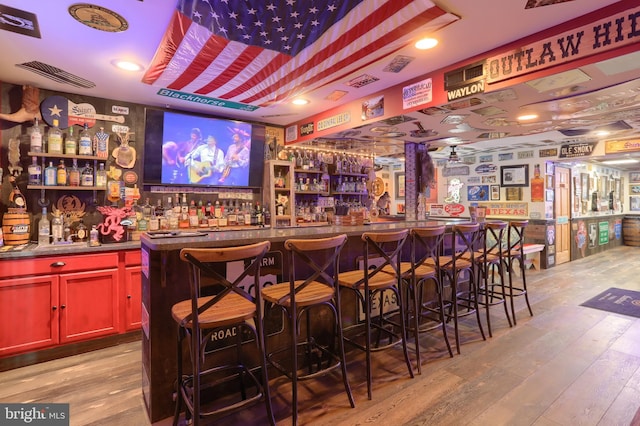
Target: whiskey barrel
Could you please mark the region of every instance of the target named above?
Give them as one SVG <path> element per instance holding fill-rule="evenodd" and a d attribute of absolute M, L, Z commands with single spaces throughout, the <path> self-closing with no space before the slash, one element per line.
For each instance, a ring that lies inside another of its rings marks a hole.
<path fill-rule="evenodd" d="M 28 243 L 30 240 L 30 220 L 28 212 L 18 209 L 9 209 L 9 211 L 4 214 L 2 222 L 2 227 L 5 245 L 20 245 Z"/>
<path fill-rule="evenodd" d="M 622 233 L 624 244 L 630 246 L 640 246 L 640 216 L 627 216 L 622 219 L 623 231 Z"/>

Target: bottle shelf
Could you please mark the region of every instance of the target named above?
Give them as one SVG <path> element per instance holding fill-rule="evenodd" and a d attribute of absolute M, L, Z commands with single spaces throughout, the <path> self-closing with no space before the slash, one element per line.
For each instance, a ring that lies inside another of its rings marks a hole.
<path fill-rule="evenodd" d="M 26 156 L 33 157 L 51 158 L 72 159 L 83 159 L 88 160 L 107 161 L 109 157 L 103 157 L 84 155 L 59 154 L 55 154 L 38 152 L 28 152 Z"/>
<path fill-rule="evenodd" d="M 27 185 L 27 189 L 33 189 L 35 190 L 39 189 L 50 190 L 59 190 L 80 191 L 87 191 L 106 190 L 106 187 L 90 186 L 80 186 L 58 185 Z"/>

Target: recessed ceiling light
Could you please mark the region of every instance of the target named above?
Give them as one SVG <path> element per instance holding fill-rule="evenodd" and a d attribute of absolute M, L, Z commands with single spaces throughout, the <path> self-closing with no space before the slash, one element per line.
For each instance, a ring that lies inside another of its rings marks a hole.
<path fill-rule="evenodd" d="M 517 117 L 518 122 L 519 121 L 527 121 L 532 120 L 538 118 L 538 115 L 536 114 L 524 114 Z"/>
<path fill-rule="evenodd" d="M 299 98 L 292 100 L 292 102 L 295 105 L 305 105 L 309 104 L 309 100 L 301 98 Z"/>
<path fill-rule="evenodd" d="M 415 44 L 416 49 L 425 50 L 433 48 L 438 44 L 438 40 L 437 40 L 433 38 L 425 38 L 418 40 Z"/>
<path fill-rule="evenodd" d="M 131 71 L 133 72 L 142 70 L 143 68 L 142 66 L 134 62 L 123 60 L 115 59 L 117 60 L 112 61 L 112 64 L 118 68 L 127 71 Z"/>
<path fill-rule="evenodd" d="M 611 133 L 610 132 L 605 130 L 595 131 L 595 136 L 602 137 L 607 136 Z"/>

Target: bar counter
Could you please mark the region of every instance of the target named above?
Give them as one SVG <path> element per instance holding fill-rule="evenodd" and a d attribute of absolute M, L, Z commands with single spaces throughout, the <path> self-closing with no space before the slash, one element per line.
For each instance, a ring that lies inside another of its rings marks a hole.
<path fill-rule="evenodd" d="M 469 220 L 444 218 L 410 222 L 381 222 L 358 226 L 335 226 L 313 227 L 271 228 L 243 231 L 220 231 L 208 232 L 200 236 L 156 238 L 145 235 L 141 236 L 142 264 L 142 323 L 143 393 L 150 420 L 156 422 L 173 415 L 173 384 L 176 377 L 176 326 L 171 316 L 171 308 L 174 303 L 190 298 L 187 267 L 179 258 L 179 250 L 186 247 L 197 248 L 210 248 L 243 245 L 267 240 L 271 242 L 271 252 L 280 252 L 282 261 L 280 267 L 279 277 L 287 278 L 288 270 L 283 243 L 290 238 L 321 238 L 344 234 L 349 237 L 341 255 L 340 266 L 342 271 L 356 269 L 356 258 L 362 254 L 360 237 L 363 232 L 402 229 L 432 225 L 451 225 Z M 353 308 L 342 311 L 345 324 L 355 320 L 357 314 L 354 302 L 352 307 L 347 299 L 342 304 Z M 270 336 L 277 340 L 279 336 Z"/>

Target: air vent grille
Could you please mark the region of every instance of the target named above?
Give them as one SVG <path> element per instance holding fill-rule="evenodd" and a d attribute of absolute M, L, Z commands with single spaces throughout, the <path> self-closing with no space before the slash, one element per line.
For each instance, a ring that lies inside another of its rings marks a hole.
<path fill-rule="evenodd" d="M 27 63 L 17 64 L 16 66 L 36 73 L 42 76 L 50 79 L 54 81 L 71 85 L 75 87 L 84 88 L 92 88 L 96 86 L 95 83 L 72 74 L 54 66 L 37 61 L 25 62 Z"/>
<path fill-rule="evenodd" d="M 482 61 L 445 73 L 444 80 L 445 78 L 445 90 L 449 90 L 466 85 L 484 78 L 485 74 L 485 62 Z"/>

